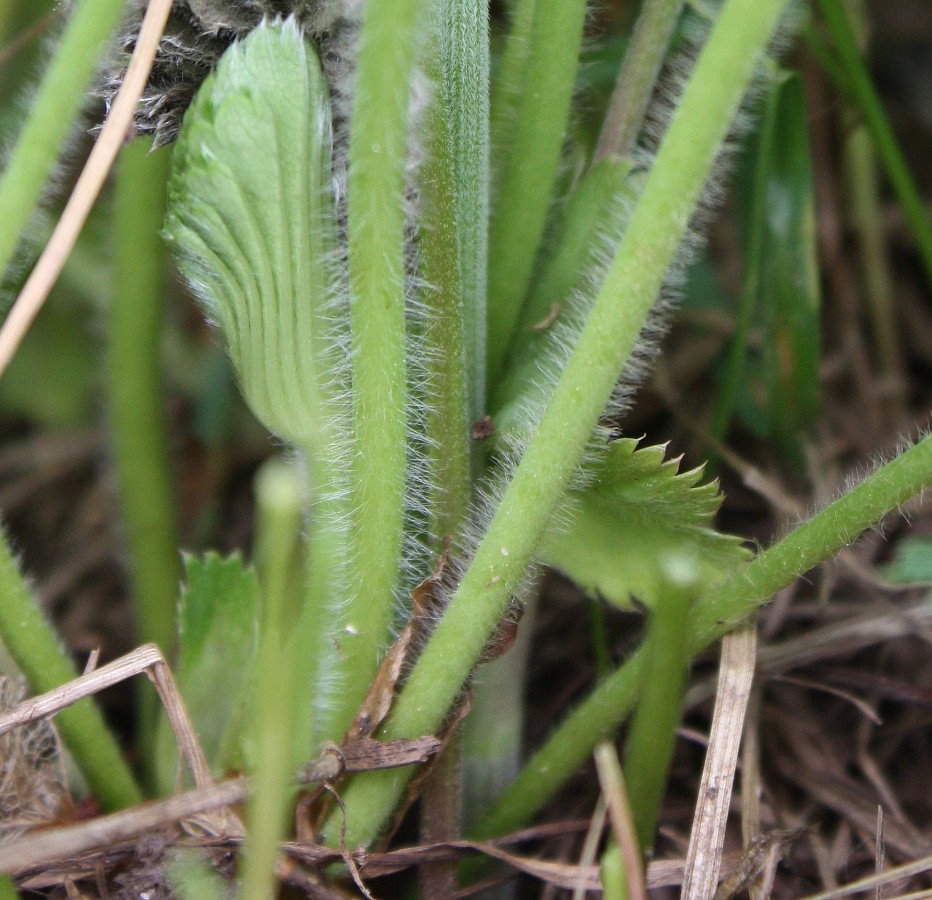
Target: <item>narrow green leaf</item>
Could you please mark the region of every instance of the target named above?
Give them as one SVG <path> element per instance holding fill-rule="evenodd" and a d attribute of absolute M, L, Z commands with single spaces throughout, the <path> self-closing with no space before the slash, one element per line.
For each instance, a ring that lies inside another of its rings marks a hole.
<path fill-rule="evenodd" d="M 819 359 L 819 319 L 820 297 L 815 226 L 814 182 L 808 136 L 807 117 L 801 79 L 795 73 L 779 72 L 774 79 L 758 137 L 753 143 L 748 167 L 750 174 L 746 203 L 745 268 L 738 318 L 712 433 L 723 437 L 733 408 L 737 408 L 747 426 L 780 441 L 791 455 L 798 454 L 798 432 L 814 423 L 820 406 Z M 756 322 L 762 333 L 762 353 L 748 357 L 747 347 L 751 329 Z"/>
<path fill-rule="evenodd" d="M 243 699 L 253 681 L 259 611 L 259 587 L 255 572 L 237 555 L 225 558 L 212 552 L 202 557 L 186 557 L 184 586 L 179 605 L 179 654 L 175 668 L 176 681 L 208 761 L 216 775 L 221 776 L 230 754 L 238 755 Z M 160 792 L 171 793 L 175 787 L 177 755 L 167 719 L 163 717 L 159 725 L 158 779 Z"/>
<path fill-rule="evenodd" d="M 662 570 L 667 556 L 685 545 L 693 547 L 698 555 L 697 578 L 701 586 L 715 583 L 750 558 L 738 538 L 715 531 L 710 523 L 722 499 L 716 483 L 701 484 L 702 468 L 679 472 L 679 460 L 664 460 L 665 447 L 656 446 L 637 449 L 638 440 L 621 438 L 610 445 L 607 454 L 592 472 L 592 485 L 584 492 L 576 495 L 569 529 L 552 531 L 543 544 L 543 560 L 564 572 L 586 590 L 625 607 L 634 599 L 653 607 L 663 588 Z"/>
<path fill-rule="evenodd" d="M 773 146 L 767 166 L 765 209 L 765 231 L 760 284 L 760 308 L 766 325 L 765 350 L 769 388 L 769 400 L 775 433 L 785 437 L 813 424 L 818 414 L 820 403 L 819 372 L 819 317 L 820 297 L 816 237 L 814 183 L 808 134 L 807 112 L 801 77 L 788 72 L 778 83 L 774 130 L 779 139 Z"/>

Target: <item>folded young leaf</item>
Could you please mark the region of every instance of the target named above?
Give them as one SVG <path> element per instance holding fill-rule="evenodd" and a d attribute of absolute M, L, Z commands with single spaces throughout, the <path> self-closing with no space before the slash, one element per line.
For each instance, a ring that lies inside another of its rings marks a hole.
<path fill-rule="evenodd" d="M 666 460 L 664 446 L 638 447 L 638 440 L 627 438 L 612 441 L 604 458 L 593 467 L 591 486 L 575 495 L 570 528 L 554 528 L 544 541 L 542 557 L 547 564 L 565 573 L 585 590 L 600 595 L 621 606 L 628 606 L 634 598 L 650 607 L 657 601 L 663 559 L 685 547 L 693 547 L 698 555 L 699 584 L 705 586 L 715 583 L 751 557 L 737 537 L 717 532 L 709 526 L 722 499 L 716 482 L 701 484 L 702 468 L 680 472 L 678 459 Z"/>
<path fill-rule="evenodd" d="M 327 354 L 333 354 L 333 301 L 339 290 L 334 251 L 335 220 L 331 188 L 331 120 L 328 96 L 316 54 L 292 19 L 282 23 L 265 22 L 228 50 L 187 111 L 175 153 L 165 232 L 182 270 L 196 290 L 207 313 L 222 328 L 245 398 L 257 416 L 276 434 L 306 449 L 318 443 L 327 386 L 334 380 Z"/>

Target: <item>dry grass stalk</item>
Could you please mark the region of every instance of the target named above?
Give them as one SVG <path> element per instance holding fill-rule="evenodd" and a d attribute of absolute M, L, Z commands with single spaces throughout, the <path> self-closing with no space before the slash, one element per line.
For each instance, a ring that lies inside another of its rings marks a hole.
<path fill-rule="evenodd" d="M 708 749 L 700 785 L 687 856 L 687 863 L 682 895 L 683 900 L 706 900 L 714 895 L 721 866 L 724 837 L 744 717 L 753 682 L 756 654 L 756 626 L 745 626 L 726 636 L 722 642 L 719 681 Z"/>

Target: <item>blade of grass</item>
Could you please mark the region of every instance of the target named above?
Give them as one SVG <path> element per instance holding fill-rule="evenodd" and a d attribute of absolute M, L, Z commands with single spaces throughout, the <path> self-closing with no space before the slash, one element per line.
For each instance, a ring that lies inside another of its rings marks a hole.
<path fill-rule="evenodd" d="M 755 160 L 749 204 L 742 284 L 738 302 L 738 312 L 725 366 L 725 371 L 710 432 L 718 440 L 723 439 L 730 423 L 741 383 L 745 375 L 748 341 L 758 302 L 766 230 L 765 223 L 767 196 L 766 192 L 768 168 L 776 139 L 775 127 L 779 85 L 775 83 L 768 94 L 755 144 Z"/>
<path fill-rule="evenodd" d="M 699 603 L 690 619 L 691 655 L 718 639 L 793 580 L 836 553 L 867 529 L 875 526 L 907 500 L 932 485 L 932 436 L 926 437 L 865 479 L 859 485 L 762 553 Z M 602 682 L 562 723 L 530 761 L 476 831 L 482 837 L 507 833 L 523 826 L 583 764 L 599 739 L 616 731 L 634 703 L 644 664 L 644 654 L 639 651 Z"/>
<path fill-rule="evenodd" d="M 664 140 L 620 248 L 602 286 L 590 316 L 536 431 L 449 606 L 413 669 L 382 735 L 389 739 L 435 733 L 468 678 L 526 570 L 553 511 L 568 484 L 661 287 L 742 96 L 754 72 L 784 6 L 784 0 L 729 0 L 724 7 Z M 349 845 L 369 842 L 377 835 L 411 775 L 410 769 L 383 776 L 356 778 L 345 793 Z M 336 838 L 333 821 L 327 835 Z"/>
<path fill-rule="evenodd" d="M 818 5 L 832 40 L 841 71 L 842 80 L 838 80 L 839 73 L 830 67 L 826 71 L 835 79 L 841 91 L 849 96 L 861 113 L 874 141 L 878 155 L 904 212 L 929 280 L 932 284 L 932 223 L 893 132 L 879 97 L 858 50 L 856 38 L 843 3 L 839 0 L 818 0 Z"/>
<path fill-rule="evenodd" d="M 36 693 L 45 693 L 70 681 L 78 675 L 71 662 L 60 648 L 58 640 L 19 571 L 5 534 L 0 533 L 0 635 L 7 650 Z M 122 755 L 97 706 L 90 700 L 84 699 L 58 713 L 56 723 L 59 732 L 94 794 L 105 809 L 114 810 L 141 803 L 142 795 Z"/>

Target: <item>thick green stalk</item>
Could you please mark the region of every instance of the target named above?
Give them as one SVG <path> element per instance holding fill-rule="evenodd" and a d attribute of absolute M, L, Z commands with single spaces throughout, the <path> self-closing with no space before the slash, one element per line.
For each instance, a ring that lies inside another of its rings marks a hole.
<path fill-rule="evenodd" d="M 401 554 L 406 466 L 406 397 L 404 247 L 403 200 L 409 97 L 421 0 L 371 0 L 366 4 L 355 81 L 348 177 L 348 240 L 352 338 L 354 449 L 353 498 L 354 504 L 355 578 L 341 642 L 346 680 L 341 695 L 346 699 L 337 718 L 347 726 L 377 668 L 380 654 L 389 640 Z"/>
<path fill-rule="evenodd" d="M 440 5 L 444 27 L 440 37 L 443 62 L 443 97 L 449 118 L 453 184 L 456 194 L 456 222 L 462 302 L 468 412 L 473 422 L 486 412 L 485 403 L 486 284 L 487 280 L 489 183 L 489 28 L 487 3 L 476 0 L 445 0 Z"/>
<path fill-rule="evenodd" d="M 389 740 L 436 732 L 470 674 L 526 570 L 555 507 L 563 495 L 673 261 L 732 118 L 784 6 L 784 0 L 728 0 L 723 9 L 670 126 L 618 252 L 596 300 L 591 315 L 533 437 L 481 543 L 446 612 L 409 677 L 382 735 Z M 350 845 L 374 840 L 410 776 L 410 771 L 400 770 L 356 779 L 344 795 Z"/>
<path fill-rule="evenodd" d="M 85 100 L 88 87 L 106 43 L 116 28 L 126 0 L 82 0 L 76 5 L 43 79 L 0 181 L 0 278 L 10 263 L 21 235 L 59 156 L 69 131 Z"/>
<path fill-rule="evenodd" d="M 149 140 L 137 140 L 122 150 L 114 204 L 113 239 L 113 295 L 109 318 L 108 374 L 111 428 L 124 525 L 126 530 L 139 641 L 157 643 L 168 656 L 172 653 L 176 635 L 175 622 L 180 565 L 159 366 L 162 313 L 165 294 L 164 249 L 160 234 L 164 217 L 169 154 L 163 150 L 152 153 Z"/>
<path fill-rule="evenodd" d="M 610 104 L 593 158 L 594 162 L 608 155 L 629 156 L 635 147 L 649 102 L 679 16 L 685 0 L 647 0 L 643 6 L 622 64 Z"/>
<path fill-rule="evenodd" d="M 535 259 L 543 235 L 567 125 L 585 17 L 585 0 L 537 0 L 529 49 L 523 71 L 522 89 L 514 110 L 515 117 L 503 169 L 496 179 L 496 193 L 489 234 L 488 306 L 487 371 L 489 379 L 495 379 L 503 367 L 532 276 Z"/>
<path fill-rule="evenodd" d="M 793 580 L 842 549 L 866 529 L 874 526 L 911 497 L 932 485 L 932 437 L 927 437 L 863 481 L 858 486 L 764 552 L 696 607 L 692 617 L 690 654 L 694 654 L 724 634 Z M 523 826 L 585 762 L 598 740 L 616 731 L 634 702 L 644 665 L 644 654 L 640 650 L 594 689 L 588 698 L 572 712 L 531 760 L 477 830 L 479 836 L 499 835 Z"/>
<path fill-rule="evenodd" d="M 22 577 L 12 555 L 5 535 L 0 534 L 0 636 L 5 647 L 36 693 L 45 693 L 74 679 L 78 674 L 61 648 L 53 631 Z M 123 757 L 97 706 L 89 699 L 84 699 L 56 714 L 57 729 L 95 796 L 106 810 L 115 810 L 141 802 L 141 794 Z"/>
<path fill-rule="evenodd" d="M 841 65 L 843 75 L 838 87 L 850 96 L 859 109 L 874 140 L 877 152 L 908 222 L 928 277 L 932 282 L 932 223 L 885 114 L 878 94 L 859 54 L 856 38 L 841 0 L 818 0 L 818 4 L 831 37 Z M 829 74 L 837 78 L 837 73 L 829 68 Z"/>
<path fill-rule="evenodd" d="M 19 896 L 14 883 L 11 877 L 6 875 L 0 875 L 0 900 L 16 900 Z"/>

